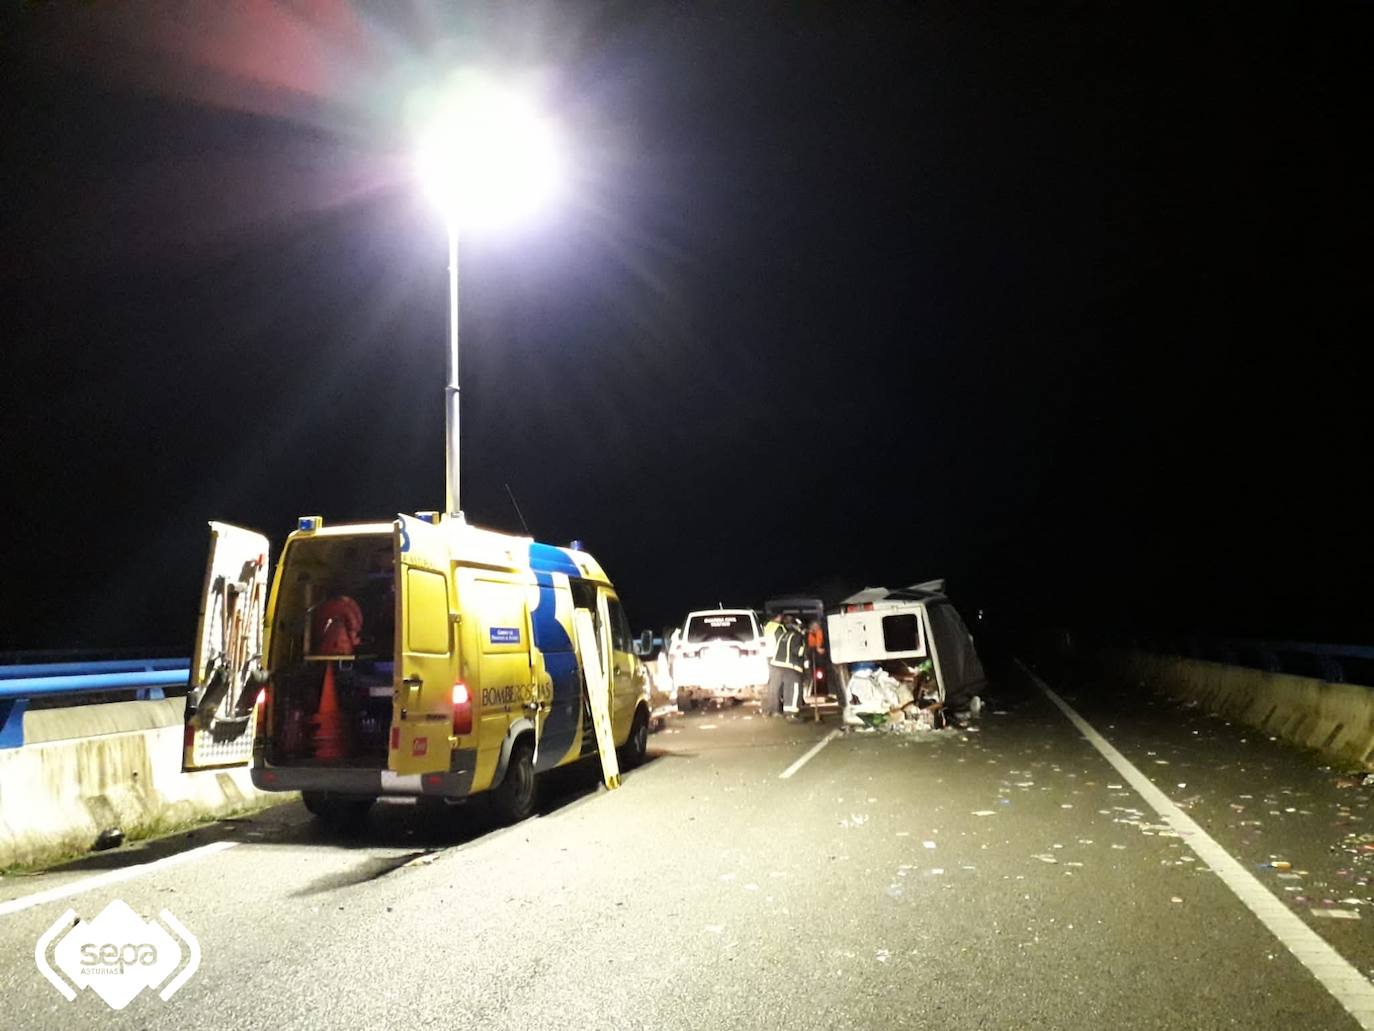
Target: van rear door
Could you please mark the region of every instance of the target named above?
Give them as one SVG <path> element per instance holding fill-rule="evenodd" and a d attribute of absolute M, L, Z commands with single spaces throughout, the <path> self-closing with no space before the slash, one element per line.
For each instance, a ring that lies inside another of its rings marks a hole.
<path fill-rule="evenodd" d="M 254 714 L 263 656 L 264 613 L 267 599 L 268 539 L 260 533 L 223 523 L 210 522 L 211 542 L 202 592 L 186 703 L 182 766 L 185 771 L 247 764 L 251 760 Z"/>
<path fill-rule="evenodd" d="M 449 771 L 455 682 L 455 638 L 451 617 L 451 564 L 447 529 L 401 514 L 395 526 L 397 616 L 396 621 L 396 684 L 389 752 L 389 768 L 400 776 Z"/>

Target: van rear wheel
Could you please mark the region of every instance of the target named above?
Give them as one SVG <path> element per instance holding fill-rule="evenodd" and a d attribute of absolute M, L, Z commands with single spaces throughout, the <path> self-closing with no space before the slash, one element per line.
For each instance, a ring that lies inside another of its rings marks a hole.
<path fill-rule="evenodd" d="M 618 752 L 619 765 L 627 770 L 637 767 L 644 761 L 647 752 L 648 730 L 648 719 L 645 710 L 641 708 L 636 710 L 630 733 L 625 744 Z"/>
<path fill-rule="evenodd" d="M 377 798 L 369 797 L 344 797 L 334 796 L 325 792 L 303 791 L 302 800 L 307 810 L 321 823 L 333 829 L 342 830 L 356 830 L 364 824 Z"/>
<path fill-rule="evenodd" d="M 492 805 L 496 816 L 502 823 L 515 823 L 530 817 L 534 811 L 536 796 L 536 784 L 533 763 L 533 750 L 529 741 L 521 741 L 514 744 L 502 782 L 492 792 Z"/>

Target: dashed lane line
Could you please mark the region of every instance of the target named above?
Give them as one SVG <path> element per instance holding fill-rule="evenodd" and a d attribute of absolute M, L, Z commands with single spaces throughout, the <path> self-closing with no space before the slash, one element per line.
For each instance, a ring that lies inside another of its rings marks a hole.
<path fill-rule="evenodd" d="M 841 734 L 841 730 L 835 729 L 825 736 L 803 755 L 780 774 L 780 779 L 789 779 L 834 739 Z"/>

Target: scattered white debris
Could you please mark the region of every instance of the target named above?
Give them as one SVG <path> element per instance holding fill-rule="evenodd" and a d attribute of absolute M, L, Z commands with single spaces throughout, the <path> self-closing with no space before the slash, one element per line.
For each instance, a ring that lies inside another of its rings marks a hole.
<path fill-rule="evenodd" d="M 979 811 L 974 811 L 970 814 L 979 817 L 983 817 L 995 815 L 995 811 L 991 810 L 977 810 Z"/>
<path fill-rule="evenodd" d="M 1360 915 L 1357 911 L 1337 908 L 1314 908 L 1310 912 L 1315 917 L 1350 920 L 1360 920 Z"/>
<path fill-rule="evenodd" d="M 936 842 L 932 840 L 927 840 L 923 841 L 923 848 L 934 850 L 937 846 Z"/>

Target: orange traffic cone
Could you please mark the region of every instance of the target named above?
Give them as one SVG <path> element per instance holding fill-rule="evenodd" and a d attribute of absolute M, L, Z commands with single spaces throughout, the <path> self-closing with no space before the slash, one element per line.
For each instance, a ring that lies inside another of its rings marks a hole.
<path fill-rule="evenodd" d="M 319 707 L 315 717 L 315 756 L 316 760 L 335 761 L 344 759 L 342 718 L 338 703 L 334 675 L 334 661 L 324 663 L 324 675 Z"/>

